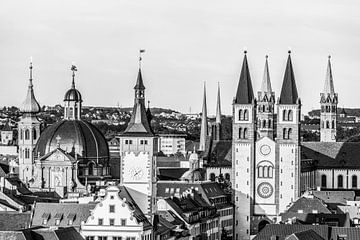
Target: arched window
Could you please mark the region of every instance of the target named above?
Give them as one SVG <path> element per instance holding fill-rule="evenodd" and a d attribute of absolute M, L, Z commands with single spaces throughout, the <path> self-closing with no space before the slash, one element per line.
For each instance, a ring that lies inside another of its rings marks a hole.
<path fill-rule="evenodd" d="M 239 128 L 239 139 L 241 139 L 243 137 L 242 132 L 242 128 Z"/>
<path fill-rule="evenodd" d="M 284 121 L 288 120 L 286 119 L 287 115 L 287 111 L 285 110 L 283 110 L 283 121 Z"/>
<path fill-rule="evenodd" d="M 263 128 L 266 128 L 266 120 L 263 120 Z"/>
<path fill-rule="evenodd" d="M 268 128 L 272 128 L 272 122 L 270 118 L 268 121 Z"/>
<path fill-rule="evenodd" d="M 321 121 L 321 128 L 324 128 L 324 121 Z"/>
<path fill-rule="evenodd" d="M 263 177 L 266 178 L 268 177 L 268 169 L 267 171 L 268 167 L 267 166 L 263 166 Z"/>
<path fill-rule="evenodd" d="M 23 130 L 20 130 L 20 139 L 23 140 Z"/>
<path fill-rule="evenodd" d="M 37 137 L 36 129 L 34 127 L 33 132 L 33 139 L 35 140 Z"/>
<path fill-rule="evenodd" d="M 343 188 L 343 176 L 342 175 L 338 175 L 338 188 Z"/>
<path fill-rule="evenodd" d="M 247 139 L 247 133 L 248 135 L 247 128 L 244 128 L 243 137 L 245 139 Z"/>
<path fill-rule="evenodd" d="M 335 113 L 336 113 L 336 106 L 332 106 L 332 112 Z"/>
<path fill-rule="evenodd" d="M 25 140 L 29 140 L 30 136 L 30 132 L 27 128 L 25 131 Z"/>
<path fill-rule="evenodd" d="M 336 121 L 332 120 L 332 129 L 335 129 L 335 122 Z"/>
<path fill-rule="evenodd" d="M 268 177 L 271 178 L 273 177 L 273 167 L 269 166 L 268 169 Z"/>
<path fill-rule="evenodd" d="M 258 177 L 261 178 L 263 177 L 263 168 L 264 167 L 260 166 L 258 168 Z"/>
<path fill-rule="evenodd" d="M 329 121 L 326 121 L 326 128 L 329 129 L 330 128 L 330 124 Z"/>
<path fill-rule="evenodd" d="M 290 109 L 288 112 L 288 121 L 292 121 L 293 119 L 293 113 Z"/>
<path fill-rule="evenodd" d="M 88 175 L 93 175 L 94 173 L 94 163 L 92 162 L 91 161 L 88 165 Z"/>
<path fill-rule="evenodd" d="M 286 139 L 287 135 L 287 129 L 285 128 L 283 128 L 283 139 Z"/>
<path fill-rule="evenodd" d="M 70 107 L 69 110 L 69 118 L 73 118 L 73 113 L 74 111 L 72 107 Z"/>
<path fill-rule="evenodd" d="M 287 136 L 287 139 L 291 139 L 292 130 L 293 129 L 289 128 Z"/>
<path fill-rule="evenodd" d="M 29 149 L 26 148 L 25 151 L 25 157 L 27 160 L 30 156 L 29 157 L 30 153 Z"/>
<path fill-rule="evenodd" d="M 263 110 L 262 108 L 263 112 L 266 112 L 266 109 L 264 104 L 263 106 Z"/>
<path fill-rule="evenodd" d="M 244 111 L 244 120 L 247 121 L 248 121 L 249 116 L 248 111 L 246 108 Z"/>
<path fill-rule="evenodd" d="M 321 178 L 321 187 L 323 188 L 327 188 L 327 179 L 326 175 L 322 175 Z"/>
<path fill-rule="evenodd" d="M 242 120 L 242 116 L 243 118 L 242 114 L 242 110 L 241 108 L 238 112 L 239 118 L 238 116 L 238 120 Z"/>
<path fill-rule="evenodd" d="M 211 181 L 215 181 L 215 173 L 210 173 L 210 179 Z"/>
<path fill-rule="evenodd" d="M 225 180 L 230 181 L 230 174 L 229 173 L 225 173 Z"/>
<path fill-rule="evenodd" d="M 357 188 L 357 177 L 358 176 L 354 175 L 352 177 L 352 188 Z"/>

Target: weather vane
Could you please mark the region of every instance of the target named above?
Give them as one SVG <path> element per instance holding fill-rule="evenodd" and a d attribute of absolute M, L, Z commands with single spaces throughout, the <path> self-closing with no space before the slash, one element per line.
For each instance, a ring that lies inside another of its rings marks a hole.
<path fill-rule="evenodd" d="M 143 53 L 145 52 L 145 49 L 140 49 L 139 52 L 139 68 L 141 68 L 142 54 Z"/>
<path fill-rule="evenodd" d="M 72 85 L 74 89 L 75 87 L 75 79 L 74 81 L 75 75 L 75 71 L 77 71 L 77 68 L 74 64 L 74 62 L 72 62 L 71 70 L 72 72 Z"/>

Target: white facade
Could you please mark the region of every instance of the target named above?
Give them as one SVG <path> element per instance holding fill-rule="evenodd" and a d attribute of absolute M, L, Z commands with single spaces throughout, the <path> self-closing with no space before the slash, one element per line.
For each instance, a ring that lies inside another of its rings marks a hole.
<path fill-rule="evenodd" d="M 160 151 L 162 151 L 165 155 L 169 155 L 178 153 L 179 152 L 185 155 L 186 151 L 185 150 L 185 138 L 183 135 L 169 134 L 162 134 L 159 139 L 160 143 L 159 142 Z"/>
<path fill-rule="evenodd" d="M 111 186 L 107 188 L 105 197 L 98 203 L 92 212 L 90 217 L 81 225 L 81 233 L 87 240 L 97 240 L 106 239 L 104 237 L 109 240 L 116 239 L 128 239 L 134 240 L 151 239 L 151 228 L 144 228 L 143 223 L 139 223 L 134 216 L 134 211 L 129 206 L 129 204 L 125 198 L 123 199 L 119 197 L 119 188 L 116 186 Z"/>

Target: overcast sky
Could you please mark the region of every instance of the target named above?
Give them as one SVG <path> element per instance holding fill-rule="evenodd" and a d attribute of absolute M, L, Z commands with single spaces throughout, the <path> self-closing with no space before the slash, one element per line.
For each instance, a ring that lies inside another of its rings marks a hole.
<path fill-rule="evenodd" d="M 138 52 L 140 48 L 146 49 L 142 66 L 146 95 L 152 106 L 170 108 L 184 112 L 200 112 L 202 102 L 202 85 L 206 80 L 207 88 L 208 112 L 214 115 L 217 81 L 221 84 L 222 109 L 225 114 L 231 114 L 231 103 L 236 91 L 245 46 L 248 51 L 248 57 L 255 95 L 260 86 L 266 53 L 269 55 L 270 75 L 274 92 L 279 96 L 287 55 L 288 48 L 292 48 L 292 57 L 298 90 L 303 103 L 304 113 L 319 106 L 319 95 L 323 87 L 326 70 L 327 56 L 331 53 L 335 88 L 339 95 L 339 107 L 360 107 L 358 98 L 360 89 L 360 1 L 306 0 L 298 1 L 262 1 L 158 0 L 154 1 L 120 0 L 95 1 L 91 0 L 23 0 L 1 2 L 0 13 L 0 77 L 2 84 L 0 90 L 0 105 L 11 105 L 20 106 L 25 97 L 28 83 L 28 67 L 30 56 L 33 56 L 35 94 L 41 105 L 53 105 L 62 102 L 64 94 L 71 84 L 71 62 L 75 62 L 78 68 L 76 85 L 83 95 L 84 105 L 107 106 L 131 106 L 133 102 L 133 92 L 138 66 Z"/>

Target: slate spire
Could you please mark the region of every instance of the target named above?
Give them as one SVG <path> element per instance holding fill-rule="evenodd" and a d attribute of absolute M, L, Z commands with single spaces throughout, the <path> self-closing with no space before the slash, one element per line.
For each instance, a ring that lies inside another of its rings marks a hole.
<path fill-rule="evenodd" d="M 216 120 L 215 122 L 217 123 L 221 123 L 221 107 L 220 92 L 220 85 L 218 82 L 218 90 L 217 97 L 216 112 Z"/>
<path fill-rule="evenodd" d="M 248 64 L 247 57 L 247 51 L 244 51 L 244 57 L 241 71 L 238 86 L 236 95 L 235 99 L 235 103 L 240 104 L 250 104 L 253 102 L 254 98 L 253 90 L 251 80 Z"/>
<path fill-rule="evenodd" d="M 263 93 L 267 93 L 271 94 L 272 92 L 271 82 L 270 79 L 268 63 L 268 56 L 266 55 L 265 67 L 264 68 L 263 80 L 261 86 L 261 92 Z"/>
<path fill-rule="evenodd" d="M 328 56 L 328 60 L 327 71 L 325 81 L 323 93 L 333 95 L 335 93 L 334 88 L 333 78 L 332 74 L 331 61 L 330 62 L 331 56 Z"/>
<path fill-rule="evenodd" d="M 201 123 L 200 138 L 199 150 L 204 152 L 205 148 L 206 141 L 208 134 L 208 130 L 207 113 L 206 95 L 206 86 L 204 82 L 204 93 L 203 98 L 202 115 Z"/>
<path fill-rule="evenodd" d="M 29 79 L 29 84 L 26 98 L 21 107 L 20 110 L 23 113 L 30 113 L 35 114 L 40 112 L 41 110 L 40 106 L 35 97 L 34 91 L 33 88 L 33 78 L 32 71 L 33 67 L 32 62 L 30 62 L 29 71 L 30 76 Z"/>
<path fill-rule="evenodd" d="M 282 88 L 279 100 L 279 104 L 297 104 L 298 96 L 298 94 L 293 70 L 291 58 L 291 52 L 289 49 L 288 54 L 289 52 L 283 81 Z"/>

